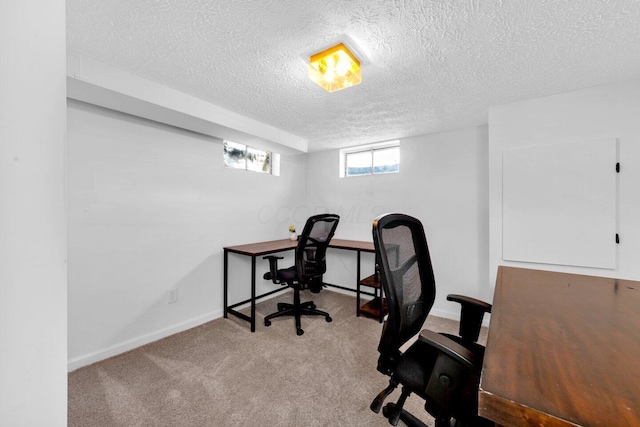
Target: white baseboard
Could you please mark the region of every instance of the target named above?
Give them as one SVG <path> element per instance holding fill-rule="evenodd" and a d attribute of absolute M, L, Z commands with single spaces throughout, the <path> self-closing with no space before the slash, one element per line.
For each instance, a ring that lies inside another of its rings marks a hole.
<path fill-rule="evenodd" d="M 434 308 L 433 307 L 429 313 L 435 316 L 453 320 L 460 321 L 460 311 L 451 311 Z M 490 313 L 486 313 L 483 318 L 482 326 L 488 327 L 490 322 Z"/>
<path fill-rule="evenodd" d="M 436 308 L 431 308 L 430 313 L 431 315 L 443 318 L 454 320 L 460 322 L 460 315 L 459 306 L 455 307 L 454 304 L 454 310 L 450 311 Z M 336 292 L 354 296 L 356 291 L 355 289 L 349 289 L 349 290 L 333 287 L 326 288 L 332 292 Z M 490 312 L 484 315 L 482 325 L 488 328 L 490 321 Z M 372 296 L 366 295 L 362 295 L 361 298 L 363 302 L 365 302 L 373 298 Z"/>
<path fill-rule="evenodd" d="M 80 368 L 123 353 L 169 336 L 195 327 L 223 316 L 223 310 L 217 310 L 213 312 L 181 323 L 162 330 L 138 337 L 121 343 L 108 348 L 73 358 L 68 360 L 68 373 Z M 435 316 L 451 319 L 459 321 L 461 313 L 452 311 L 437 309 L 432 309 L 430 313 Z M 349 295 L 354 295 L 354 293 L 337 288 L 330 288 L 330 291 L 342 293 Z M 489 326 L 490 313 L 484 316 L 483 326 Z M 237 307 L 237 311 L 245 307 Z M 248 307 L 249 303 L 244 305 Z"/>
<path fill-rule="evenodd" d="M 68 360 L 68 372 L 71 372 L 82 367 L 123 353 L 158 340 L 203 324 L 223 316 L 223 310 L 217 310 L 213 312 L 172 326 L 168 328 L 145 335 L 131 339 L 108 348 L 87 354 Z"/>
<path fill-rule="evenodd" d="M 444 310 L 436 308 L 432 308 L 429 314 L 433 315 L 434 316 L 452 320 L 459 321 L 460 319 L 460 315 L 459 311 L 454 311 Z"/>

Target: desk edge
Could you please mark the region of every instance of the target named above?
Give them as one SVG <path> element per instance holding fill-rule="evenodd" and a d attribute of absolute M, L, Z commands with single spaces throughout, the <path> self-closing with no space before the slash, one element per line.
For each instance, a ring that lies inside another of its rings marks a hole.
<path fill-rule="evenodd" d="M 548 414 L 540 412 L 527 406 L 494 394 L 488 391 L 483 390 L 481 385 L 479 390 L 478 399 L 478 414 L 484 418 L 494 421 L 497 425 L 512 426 L 525 426 L 536 427 L 540 426 L 551 427 L 581 427 L 580 425 L 564 419 Z"/>

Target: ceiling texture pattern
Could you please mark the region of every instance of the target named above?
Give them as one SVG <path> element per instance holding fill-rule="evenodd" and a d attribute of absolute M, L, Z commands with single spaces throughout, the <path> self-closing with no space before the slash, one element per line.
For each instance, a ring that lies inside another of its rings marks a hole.
<path fill-rule="evenodd" d="M 67 0 L 67 43 L 69 49 L 306 139 L 311 152 L 487 124 L 488 107 L 621 80 L 640 78 L 640 1 L 614 0 L 344 0 Z M 363 63 L 361 85 L 329 94 L 307 78 L 307 56 L 346 39 Z"/>

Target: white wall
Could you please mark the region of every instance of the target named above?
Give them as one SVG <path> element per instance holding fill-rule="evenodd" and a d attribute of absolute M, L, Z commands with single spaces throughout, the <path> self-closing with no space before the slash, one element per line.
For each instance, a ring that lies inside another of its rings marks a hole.
<path fill-rule="evenodd" d="M 66 352 L 66 306 L 65 151 L 65 2 L 60 0 L 41 0 L 28 2 L 0 1 L 0 426 L 66 426 L 67 399 Z"/>
<path fill-rule="evenodd" d="M 448 293 L 460 293 L 490 301 L 493 297 L 488 282 L 488 214 L 487 127 L 478 127 L 410 138 L 401 140 L 401 165 L 399 174 L 361 177 L 338 178 L 339 150 L 334 150 L 309 154 L 307 174 L 309 206 L 318 211 L 324 209 L 342 216 L 335 237 L 371 241 L 372 219 L 382 213 L 395 211 L 409 214 L 421 220 L 425 228 L 435 271 L 438 291 L 433 313 L 442 316 L 456 318 L 460 307 L 445 300 Z M 325 281 L 355 287 L 355 256 L 337 256 L 332 252 Z M 373 256 L 363 256 L 362 274 L 365 276 L 373 272 Z"/>
<path fill-rule="evenodd" d="M 638 188 L 640 175 L 640 80 L 605 85 L 504 105 L 490 109 L 489 118 L 490 227 L 490 263 L 491 283 L 494 283 L 498 265 L 510 265 L 600 276 L 615 277 L 640 280 L 640 192 Z M 618 247 L 618 264 L 615 270 L 526 263 L 507 262 L 502 259 L 502 153 L 505 149 L 591 140 L 598 138 L 617 138 L 619 142 L 619 159 L 621 163 L 621 172 L 619 176 L 619 223 L 620 243 Z"/>
<path fill-rule="evenodd" d="M 640 219 L 640 194 L 635 187 L 640 178 L 640 145 L 635 143 L 640 133 L 640 83 L 635 80 L 491 108 L 489 127 L 477 127 L 401 140 L 401 173 L 382 176 L 338 178 L 339 152 L 335 150 L 282 158 L 282 177 L 267 176 L 223 168 L 221 141 L 83 103 L 69 100 L 69 367 L 76 368 L 222 315 L 222 246 L 286 237 L 289 223 L 301 229 L 310 214 L 331 211 L 342 215 L 336 238 L 371 240 L 371 220 L 379 214 L 392 211 L 408 213 L 424 221 L 439 290 L 433 314 L 456 318 L 459 307 L 444 300 L 448 293 L 460 293 L 491 301 L 497 265 L 504 264 L 640 279 Z M 585 140 L 613 136 L 620 140 L 620 226 L 619 265 L 615 271 L 503 262 L 501 258 L 501 151 L 515 147 Z M 326 282 L 355 288 L 355 255 L 351 252 L 330 251 Z M 249 260 L 233 254 L 230 259 L 231 297 L 234 301 L 248 297 Z M 364 254 L 362 275 L 372 273 L 373 255 Z M 179 289 L 179 303 L 167 304 L 167 290 Z M 273 290 L 272 284 L 258 280 L 260 291 Z"/>
<path fill-rule="evenodd" d="M 289 224 L 304 199 L 305 155 L 282 157 L 280 177 L 224 168 L 222 141 L 76 101 L 68 100 L 69 222 L 69 368 L 73 369 L 118 353 L 221 316 L 223 305 L 223 247 L 233 245 L 287 237 Z M 230 255 L 231 302 L 249 298 L 249 260 L 245 257 Z M 167 292 L 178 288 L 178 303 L 168 304 Z M 273 285 L 259 280 L 260 290 L 273 290 Z M 257 269 L 267 269 L 266 261 L 259 260 Z"/>

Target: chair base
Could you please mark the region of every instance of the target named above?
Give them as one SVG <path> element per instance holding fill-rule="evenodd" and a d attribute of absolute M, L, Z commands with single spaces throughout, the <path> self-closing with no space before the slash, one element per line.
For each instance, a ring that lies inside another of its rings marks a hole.
<path fill-rule="evenodd" d="M 384 417 L 389 419 L 389 423 L 393 425 L 397 425 L 398 420 L 402 421 L 407 427 L 428 427 L 422 421 L 406 410 L 398 407 L 398 405 L 394 403 L 389 403 L 382 409 Z M 486 421 L 487 420 L 476 420 L 481 423 L 479 424 L 475 422 L 466 423 L 450 418 L 449 419 L 445 418 L 443 419 L 435 418 L 435 427 L 483 427 L 494 426 L 494 424 Z"/>
<path fill-rule="evenodd" d="M 408 427 L 428 427 L 423 422 L 413 415 L 407 411 L 401 408 L 398 408 L 395 403 L 389 403 L 382 409 L 384 417 L 389 419 L 389 423 L 393 425 L 397 425 L 399 419 Z M 438 422 L 436 419 L 436 427 L 440 427 L 445 425 L 438 424 Z"/>
<path fill-rule="evenodd" d="M 317 315 L 324 316 L 327 322 L 333 321 L 329 314 L 329 313 L 316 309 L 316 305 L 311 301 L 300 303 L 300 290 L 294 287 L 294 300 L 293 304 L 285 303 L 277 303 L 278 311 L 265 317 L 264 323 L 267 327 L 271 325 L 271 319 L 284 316 L 294 316 L 295 318 L 296 332 L 298 336 L 303 335 L 304 332 L 301 327 L 301 315 Z"/>
<path fill-rule="evenodd" d="M 369 407 L 373 412 L 378 413 L 382 408 L 383 416 L 388 419 L 389 424 L 396 426 L 400 420 L 408 427 L 428 427 L 422 421 L 409 412 L 402 408 L 411 393 L 408 389 L 403 387 L 401 395 L 396 403 L 388 403 L 383 408 L 383 402 L 394 390 L 399 384 L 392 379 L 387 388 L 383 390 L 379 393 Z M 434 417 L 435 421 L 435 427 L 495 427 L 495 424 L 488 420 L 478 417 L 465 421 L 457 420 L 450 416 Z"/>

